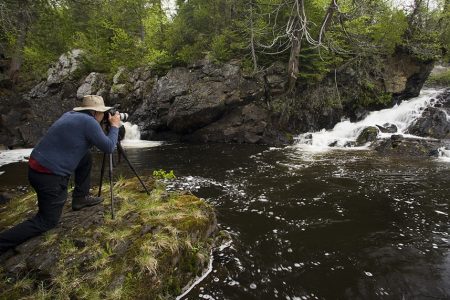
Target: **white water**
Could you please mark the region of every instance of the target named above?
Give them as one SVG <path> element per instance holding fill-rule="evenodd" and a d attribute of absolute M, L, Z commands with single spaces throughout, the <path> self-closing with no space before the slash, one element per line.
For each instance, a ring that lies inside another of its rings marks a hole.
<path fill-rule="evenodd" d="M 32 149 L 19 149 L 15 150 L 1 150 L 0 153 L 0 167 L 11 163 L 23 161 L 22 162 L 28 161 L 28 158 L 31 153 Z M 0 173 L 0 175 L 2 174 L 4 173 Z"/>
<path fill-rule="evenodd" d="M 379 125 L 382 126 L 387 123 L 397 125 L 398 131 L 394 134 L 401 134 L 407 137 L 412 135 L 406 134 L 406 130 L 422 113 L 426 107 L 434 105 L 431 100 L 437 96 L 443 90 L 429 89 L 423 89 L 419 96 L 408 101 L 404 101 L 400 104 L 388 109 L 372 112 L 363 120 L 353 123 L 348 120 L 341 121 L 331 130 L 322 130 L 318 132 L 302 134 L 297 137 L 296 147 L 315 152 L 325 151 L 338 148 L 343 149 L 346 144 L 350 142 L 355 142 L 360 133 L 367 127 Z M 380 132 L 377 138 L 388 138 L 393 134 Z M 350 149 L 367 149 L 364 147 L 354 147 Z M 333 143 L 336 143 L 334 147 L 328 146 Z"/>
<path fill-rule="evenodd" d="M 140 140 L 140 132 L 138 126 L 129 122 L 127 122 L 123 123 L 123 124 L 125 128 L 125 136 L 121 143 L 125 148 L 147 148 L 160 146 L 164 142 L 156 141 Z"/>

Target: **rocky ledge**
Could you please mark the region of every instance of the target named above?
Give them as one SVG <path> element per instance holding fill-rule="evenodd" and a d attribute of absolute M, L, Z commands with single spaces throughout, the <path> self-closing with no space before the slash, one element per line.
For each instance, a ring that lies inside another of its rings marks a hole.
<path fill-rule="evenodd" d="M 171 299 L 180 294 L 183 288 L 202 272 L 209 261 L 216 225 L 216 218 L 213 208 L 202 200 L 189 193 L 181 192 L 167 192 L 163 185 L 151 178 L 146 178 L 146 185 L 151 188 L 150 196 L 145 193 L 137 180 L 119 180 L 114 186 L 114 193 L 116 201 L 116 218 L 112 220 L 108 200 L 103 204 L 77 211 L 70 210 L 70 200 L 65 208 L 60 226 L 43 235 L 32 239 L 0 256 L 0 299 L 122 299 Z M 0 229 L 2 230 L 33 214 L 35 206 L 35 194 L 30 194 L 19 199 L 13 199 L 5 206 L 0 208 Z M 104 196 L 108 195 L 106 186 Z"/>

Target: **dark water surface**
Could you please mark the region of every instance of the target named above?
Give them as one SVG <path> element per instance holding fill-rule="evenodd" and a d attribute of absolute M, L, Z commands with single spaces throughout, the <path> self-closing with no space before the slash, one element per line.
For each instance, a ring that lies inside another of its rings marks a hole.
<path fill-rule="evenodd" d="M 169 184 L 172 189 L 188 189 L 216 206 L 220 228 L 229 231 L 233 239 L 230 245 L 214 253 L 213 271 L 183 299 L 433 299 L 450 299 L 449 201 L 450 189 L 450 163 L 432 160 L 384 158 L 371 151 L 337 151 L 319 154 L 313 154 L 294 148 L 275 149 L 250 145 L 189 145 L 177 144 L 145 149 L 126 149 L 128 156 L 140 174 L 149 174 L 155 169 L 174 170 L 179 179 Z M 24 163 L 1 167 L 0 188 L 26 185 L 26 171 Z M 116 173 L 129 173 L 126 164 L 115 169 Z M 92 181 L 97 184 L 97 174 Z"/>

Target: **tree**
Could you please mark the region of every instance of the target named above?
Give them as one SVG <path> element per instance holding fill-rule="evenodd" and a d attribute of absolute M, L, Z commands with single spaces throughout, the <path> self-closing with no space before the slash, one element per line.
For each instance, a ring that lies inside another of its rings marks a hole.
<path fill-rule="evenodd" d="M 18 1 L 10 0 L 5 0 L 0 5 L 1 43 L 6 45 L 5 47 L 11 58 L 8 73 L 9 78 L 13 83 L 17 83 L 19 72 L 23 62 L 23 51 L 25 46 L 27 34 L 32 23 L 38 16 L 41 10 L 46 9 L 48 5 L 48 2 L 43 0 L 35 0 L 37 1 L 27 0 Z"/>

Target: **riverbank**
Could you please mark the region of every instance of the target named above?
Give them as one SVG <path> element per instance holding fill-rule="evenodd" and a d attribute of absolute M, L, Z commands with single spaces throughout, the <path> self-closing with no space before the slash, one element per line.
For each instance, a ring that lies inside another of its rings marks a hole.
<path fill-rule="evenodd" d="M 60 225 L 42 236 L 31 239 L 0 257 L 0 288 L 2 292 L 0 299 L 39 298 L 91 298 L 114 299 L 123 298 L 170 299 L 181 293 L 183 288 L 199 275 L 208 264 L 213 243 L 213 234 L 216 230 L 216 217 L 213 208 L 202 200 L 187 192 L 168 192 L 163 184 L 151 178 L 146 178 L 145 182 L 151 192 L 148 196 L 136 179 L 119 179 L 114 186 L 116 219 L 112 219 L 108 199 L 102 204 L 75 212 L 70 209 L 70 201 L 67 202 Z M 14 199 L 0 209 L 0 228 L 7 228 L 21 220 L 33 215 L 35 208 L 35 195 L 31 193 L 23 197 Z M 104 187 L 104 197 L 107 198 L 109 187 Z"/>

